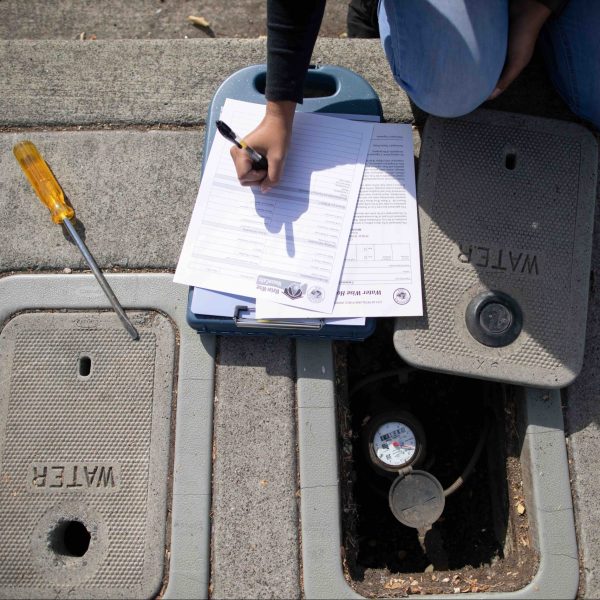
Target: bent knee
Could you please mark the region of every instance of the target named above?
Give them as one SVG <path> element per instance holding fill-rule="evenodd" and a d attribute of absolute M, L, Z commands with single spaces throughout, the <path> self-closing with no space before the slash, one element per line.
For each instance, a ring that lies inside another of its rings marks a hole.
<path fill-rule="evenodd" d="M 498 80 L 499 72 L 492 75 L 472 73 L 468 78 L 461 77 L 459 81 L 450 82 L 442 78 L 437 81 L 433 79 L 420 89 L 414 86 L 407 92 L 414 103 L 420 108 L 430 114 L 441 117 L 458 117 L 470 113 L 487 100 L 494 89 Z"/>

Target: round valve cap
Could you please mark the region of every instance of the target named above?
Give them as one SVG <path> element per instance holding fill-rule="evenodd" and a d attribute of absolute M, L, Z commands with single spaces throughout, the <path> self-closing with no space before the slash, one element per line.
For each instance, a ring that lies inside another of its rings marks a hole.
<path fill-rule="evenodd" d="M 502 334 L 508 330 L 513 321 L 512 314 L 508 308 L 502 304 L 497 302 L 490 302 L 483 307 L 480 313 L 480 325 L 486 332 L 493 335 Z"/>
<path fill-rule="evenodd" d="M 522 329 L 523 318 L 521 309 L 514 299 L 501 291 L 487 291 L 474 297 L 466 308 L 465 319 L 467 328 L 472 337 L 482 344 L 491 347 L 501 347 L 509 345 L 518 337 Z"/>

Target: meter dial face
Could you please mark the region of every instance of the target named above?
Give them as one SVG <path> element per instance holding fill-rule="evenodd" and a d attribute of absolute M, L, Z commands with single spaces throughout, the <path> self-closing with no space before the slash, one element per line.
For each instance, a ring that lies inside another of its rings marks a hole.
<path fill-rule="evenodd" d="M 425 460 L 426 446 L 425 431 L 414 415 L 404 410 L 391 410 L 374 416 L 365 423 L 363 433 L 364 446 L 370 465 L 381 475 L 389 476 L 408 466 L 415 468 Z"/>
<path fill-rule="evenodd" d="M 399 468 L 408 463 L 413 459 L 417 451 L 417 440 L 414 432 L 408 425 L 399 421 L 390 421 L 379 426 L 375 432 L 373 438 L 373 449 L 378 459 L 387 466 Z"/>

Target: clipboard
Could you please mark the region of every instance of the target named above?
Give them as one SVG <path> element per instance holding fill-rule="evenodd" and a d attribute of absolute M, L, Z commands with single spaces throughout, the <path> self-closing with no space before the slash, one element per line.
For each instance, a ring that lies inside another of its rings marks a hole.
<path fill-rule="evenodd" d="M 221 335 L 275 335 L 295 337 L 332 339 L 354 341 L 362 341 L 372 334 L 375 328 L 375 318 L 367 318 L 364 325 L 342 325 L 328 322 L 324 319 L 298 320 L 294 319 L 256 320 L 250 306 L 240 305 L 229 316 L 216 316 L 192 312 L 193 286 L 188 294 L 187 323 L 199 332 Z M 370 120 L 380 121 L 382 117 L 382 107 L 377 94 L 367 81 L 357 74 L 342 67 L 329 65 L 319 66 L 311 65 L 307 73 L 304 89 L 305 95 L 304 103 L 297 106 L 297 110 L 303 112 L 334 113 L 342 115 L 363 115 Z M 216 92 L 210 104 L 207 118 L 204 148 L 209 149 L 216 132 L 216 123 L 226 98 L 231 98 L 265 105 L 266 64 L 247 67 L 236 72 L 223 82 Z M 202 166 L 203 170 L 208 157 L 205 151 Z"/>
<path fill-rule="evenodd" d="M 372 333 L 372 329 L 375 325 L 375 319 L 371 319 L 370 327 L 366 329 L 368 319 L 362 319 L 364 325 L 349 323 L 361 319 L 327 319 L 321 318 L 307 319 L 279 319 L 273 320 L 257 319 L 255 315 L 255 304 L 253 299 L 203 290 L 208 295 L 222 296 L 224 300 L 222 309 L 226 316 L 216 316 L 212 313 L 203 315 L 196 314 L 194 310 L 199 302 L 195 296 L 196 289 L 192 287 L 189 292 L 188 309 L 188 321 L 191 326 L 199 331 L 209 333 L 216 333 L 224 335 L 244 334 L 283 335 L 298 337 L 307 336 L 318 336 L 329 339 L 335 339 L 356 340 L 361 339 L 365 332 Z M 207 312 L 213 310 L 213 303 L 202 298 L 200 302 L 206 301 Z"/>

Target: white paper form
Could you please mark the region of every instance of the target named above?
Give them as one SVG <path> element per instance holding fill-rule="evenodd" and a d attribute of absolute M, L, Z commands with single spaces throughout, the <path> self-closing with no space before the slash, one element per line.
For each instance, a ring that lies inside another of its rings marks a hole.
<path fill-rule="evenodd" d="M 375 124 L 351 236 L 334 311 L 327 317 L 381 316 L 422 316 L 422 296 L 418 221 L 414 167 L 412 132 L 410 125 Z M 257 318 L 308 318 L 311 312 L 294 310 L 280 304 L 260 300 L 257 304 Z"/>
<path fill-rule="evenodd" d="M 265 195 L 256 188 L 240 187 L 229 153 L 230 143 L 221 136 L 215 136 L 203 176 L 200 189 L 175 276 L 175 282 L 247 296 L 273 297 L 300 306 L 315 306 L 327 312 L 333 308 L 373 125 L 369 123 L 349 122 L 313 114 L 296 113 L 291 147 L 281 183 Z M 264 106 L 227 99 L 220 117 L 242 136 L 259 123 L 264 113 Z"/>
<path fill-rule="evenodd" d="M 245 296 L 255 296 L 256 280 L 263 246 L 267 231 L 260 213 L 267 214 L 273 210 L 274 198 L 266 195 L 259 200 L 249 188 L 243 187 L 239 184 L 230 154 L 231 143 L 219 134 L 215 133 L 202 176 L 200 187 L 174 278 L 174 282 L 202 287 Z M 263 117 L 265 106 L 233 101 L 227 99 L 220 115 L 238 134 L 243 135 L 255 128 Z"/>

